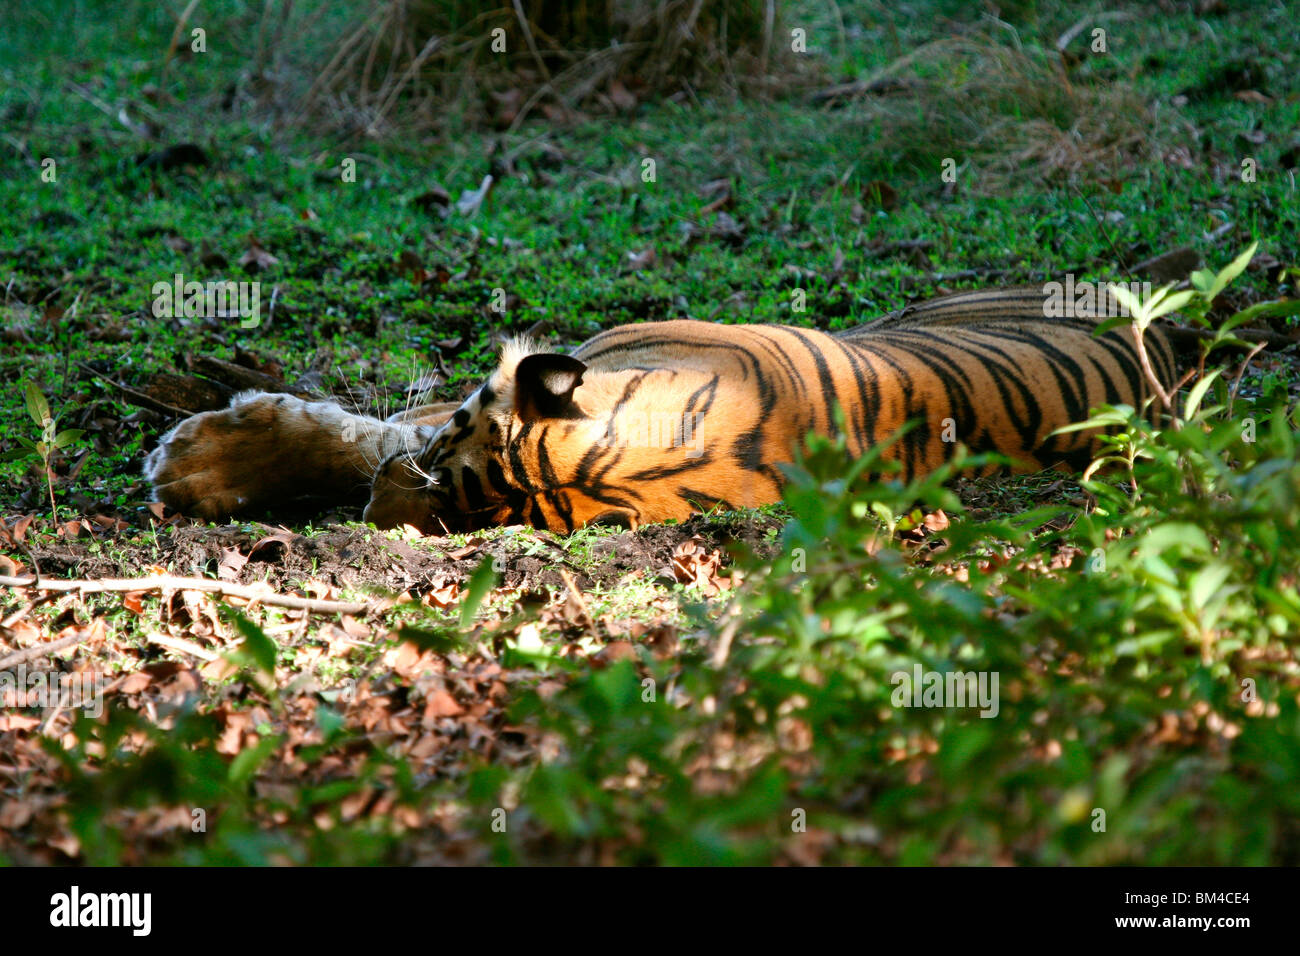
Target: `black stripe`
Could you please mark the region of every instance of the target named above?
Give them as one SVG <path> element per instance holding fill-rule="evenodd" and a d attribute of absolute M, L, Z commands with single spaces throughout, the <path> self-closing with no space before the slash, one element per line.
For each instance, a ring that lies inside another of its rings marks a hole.
<path fill-rule="evenodd" d="M 482 484 L 477 474 L 468 465 L 461 468 L 461 488 L 465 497 L 466 505 L 469 510 L 479 510 L 487 504 L 487 500 L 484 494 Z"/>
<path fill-rule="evenodd" d="M 796 339 L 807 351 L 814 362 L 822 392 L 825 417 L 825 433 L 833 438 L 840 433 L 835 423 L 834 413 L 835 395 L 835 383 L 825 356 L 820 349 L 814 345 L 809 336 L 798 330 L 790 328 L 784 330 Z"/>

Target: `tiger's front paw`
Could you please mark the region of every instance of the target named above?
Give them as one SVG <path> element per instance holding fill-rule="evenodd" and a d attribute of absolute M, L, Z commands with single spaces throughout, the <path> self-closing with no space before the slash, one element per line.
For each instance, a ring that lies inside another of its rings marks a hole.
<path fill-rule="evenodd" d="M 217 520 L 273 505 L 296 484 L 291 450 L 285 447 L 287 420 L 300 413 L 301 400 L 287 395 L 256 394 L 238 397 L 229 409 L 193 415 L 168 432 L 146 460 L 144 472 L 157 497 L 172 509 L 208 520 Z"/>

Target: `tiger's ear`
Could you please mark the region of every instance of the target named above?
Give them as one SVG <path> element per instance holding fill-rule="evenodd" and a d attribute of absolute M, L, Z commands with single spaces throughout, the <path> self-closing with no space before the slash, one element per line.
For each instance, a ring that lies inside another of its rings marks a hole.
<path fill-rule="evenodd" d="M 562 354 L 544 353 L 530 355 L 520 360 L 515 370 L 514 381 L 515 406 L 517 414 L 525 421 L 541 417 L 574 417 L 581 414 L 572 399 L 573 391 L 581 382 L 586 366 L 578 360 Z"/>

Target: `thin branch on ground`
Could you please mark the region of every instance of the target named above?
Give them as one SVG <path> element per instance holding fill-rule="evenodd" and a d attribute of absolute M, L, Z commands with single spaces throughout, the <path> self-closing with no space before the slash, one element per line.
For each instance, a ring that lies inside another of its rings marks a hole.
<path fill-rule="evenodd" d="M 0 671 L 7 669 L 32 659 L 38 658 L 74 645 L 88 639 L 92 636 L 93 628 L 85 628 L 79 630 L 75 633 L 53 641 L 45 642 L 21 650 L 0 659 Z"/>
<path fill-rule="evenodd" d="M 115 388 L 127 398 L 130 404 L 179 417 L 187 417 L 196 413 L 192 411 L 179 408 L 158 400 L 144 393 L 118 382 L 110 376 L 105 374 L 82 362 L 78 361 L 73 363 L 83 371 L 101 380 Z"/>
<path fill-rule="evenodd" d="M 1266 343 L 1261 342 L 1252 349 L 1241 364 L 1229 389 L 1229 399 L 1227 411 L 1227 416 L 1232 417 L 1236 399 L 1241 381 L 1250 363 L 1260 351 L 1265 348 Z"/>
<path fill-rule="evenodd" d="M 0 587 L 85 593 L 126 592 L 165 590 L 194 590 L 217 594 L 224 597 L 235 597 L 268 605 L 324 613 L 363 613 L 375 607 L 378 602 L 347 602 L 282 595 L 259 588 L 208 579 L 167 575 L 154 575 L 135 579 L 57 580 L 48 579 L 41 581 L 0 575 Z"/>

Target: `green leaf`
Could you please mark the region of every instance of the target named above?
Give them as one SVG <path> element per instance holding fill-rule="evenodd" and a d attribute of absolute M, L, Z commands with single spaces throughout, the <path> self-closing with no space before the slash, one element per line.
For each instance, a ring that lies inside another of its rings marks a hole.
<path fill-rule="evenodd" d="M 1245 251 L 1219 272 L 1209 290 L 1205 295 L 1207 301 L 1214 298 L 1232 281 L 1243 272 L 1253 258 L 1258 247 L 1258 241 L 1251 244 Z"/>
<path fill-rule="evenodd" d="M 277 648 L 274 642 L 255 624 L 237 612 L 234 615 L 234 623 L 245 639 L 242 646 L 252 663 L 261 671 L 273 678 L 277 659 Z"/>
<path fill-rule="evenodd" d="M 1194 417 L 1206 392 L 1218 377 L 1222 370 L 1217 369 L 1208 373 L 1191 388 L 1184 405 L 1184 416 L 1189 419 Z"/>
<path fill-rule="evenodd" d="M 1053 431 L 1052 435 L 1062 434 L 1090 429 L 1130 425 L 1136 417 L 1136 411 L 1125 403 L 1117 405 L 1102 405 L 1095 409 L 1090 417 L 1084 421 L 1065 425 Z"/>
<path fill-rule="evenodd" d="M 1195 293 L 1191 291 L 1184 291 L 1171 294 L 1158 294 L 1155 302 L 1149 305 L 1148 319 L 1153 320 L 1180 309 L 1194 298 Z M 1161 293 L 1165 293 L 1169 287 Z"/>
<path fill-rule="evenodd" d="M 1117 327 L 1131 325 L 1133 320 L 1126 314 L 1108 318 L 1096 325 L 1091 333 L 1095 336 L 1099 336 Z"/>
<path fill-rule="evenodd" d="M 987 721 L 974 721 L 968 724 L 955 727 L 943 736 L 938 757 L 940 772 L 945 776 L 951 778 L 960 776 L 968 766 L 980 753 L 988 748 L 993 738 L 992 730 Z"/>
<path fill-rule="evenodd" d="M 1122 657 L 1137 656 L 1140 652 L 1156 650 L 1169 641 L 1177 636 L 1177 632 L 1171 629 L 1152 631 L 1138 637 L 1121 640 L 1115 646 L 1115 654 Z"/>
<path fill-rule="evenodd" d="M 1127 459 L 1119 456 L 1104 456 L 1096 459 L 1091 462 L 1081 477 L 1083 481 L 1090 481 L 1097 472 L 1109 464 L 1118 464 L 1123 465 L 1127 464 Z"/>
<path fill-rule="evenodd" d="M 0 461 L 11 461 L 29 457 L 34 449 L 23 448 L 18 449 L 12 449 L 6 452 L 0 453 Z"/>
<path fill-rule="evenodd" d="M 338 734 L 346 728 L 346 718 L 338 711 L 331 707 L 322 704 L 317 707 L 315 717 L 317 726 L 321 731 L 326 742 L 331 740 Z"/>
<path fill-rule="evenodd" d="M 265 736 L 254 746 L 241 750 L 230 763 L 227 776 L 230 783 L 242 783 L 249 779 L 263 762 L 272 755 L 280 745 L 283 739 L 282 735 Z"/>
<path fill-rule="evenodd" d="M 1186 522 L 1170 522 L 1157 526 L 1149 531 L 1140 541 L 1138 548 L 1140 554 L 1155 555 L 1171 548 L 1176 548 L 1180 551 L 1194 553 L 1209 553 L 1212 549 L 1205 532 L 1197 526 Z"/>
<path fill-rule="evenodd" d="M 1192 580 L 1189 593 L 1192 605 L 1198 609 L 1205 608 L 1212 596 L 1226 581 L 1230 575 L 1232 569 L 1226 564 L 1215 562 L 1206 565 Z"/>
<path fill-rule="evenodd" d="M 1257 303 L 1235 314 L 1226 321 L 1223 326 L 1224 330 L 1234 328 L 1246 322 L 1263 317 L 1283 317 L 1300 314 L 1300 299 L 1295 300 L 1276 300 Z"/>
<path fill-rule="evenodd" d="M 507 640 L 508 660 L 544 669 L 557 659 L 557 651 L 544 641 L 538 628 L 525 626 L 515 636 Z"/>
<path fill-rule="evenodd" d="M 67 429 L 60 432 L 54 437 L 53 442 L 54 446 L 61 449 L 67 447 L 84 435 L 84 430 L 80 429 Z"/>
<path fill-rule="evenodd" d="M 42 427 L 51 419 L 48 403 L 42 394 L 33 383 L 28 382 L 26 386 L 26 405 L 29 416 L 37 426 Z"/>
<path fill-rule="evenodd" d="M 1062 426 L 1054 430 L 1050 435 L 1057 435 L 1115 425 L 1122 425 L 1128 422 L 1128 417 L 1113 412 L 1101 412 L 1082 422 L 1073 423 Z"/>
<path fill-rule="evenodd" d="M 460 624 L 462 628 L 470 628 L 479 606 L 497 579 L 491 555 L 485 557 L 471 575 L 467 584 L 465 595 L 461 602 L 460 615 Z"/>
<path fill-rule="evenodd" d="M 329 782 L 320 786 L 302 791 L 304 802 L 315 805 L 326 805 L 333 804 L 342 799 L 361 790 L 366 785 L 365 781 L 357 779 L 346 779 Z"/>
<path fill-rule="evenodd" d="M 1109 284 L 1108 288 L 1111 293 L 1131 316 L 1135 319 L 1143 315 L 1144 306 L 1136 296 L 1128 289 L 1116 284 Z"/>

